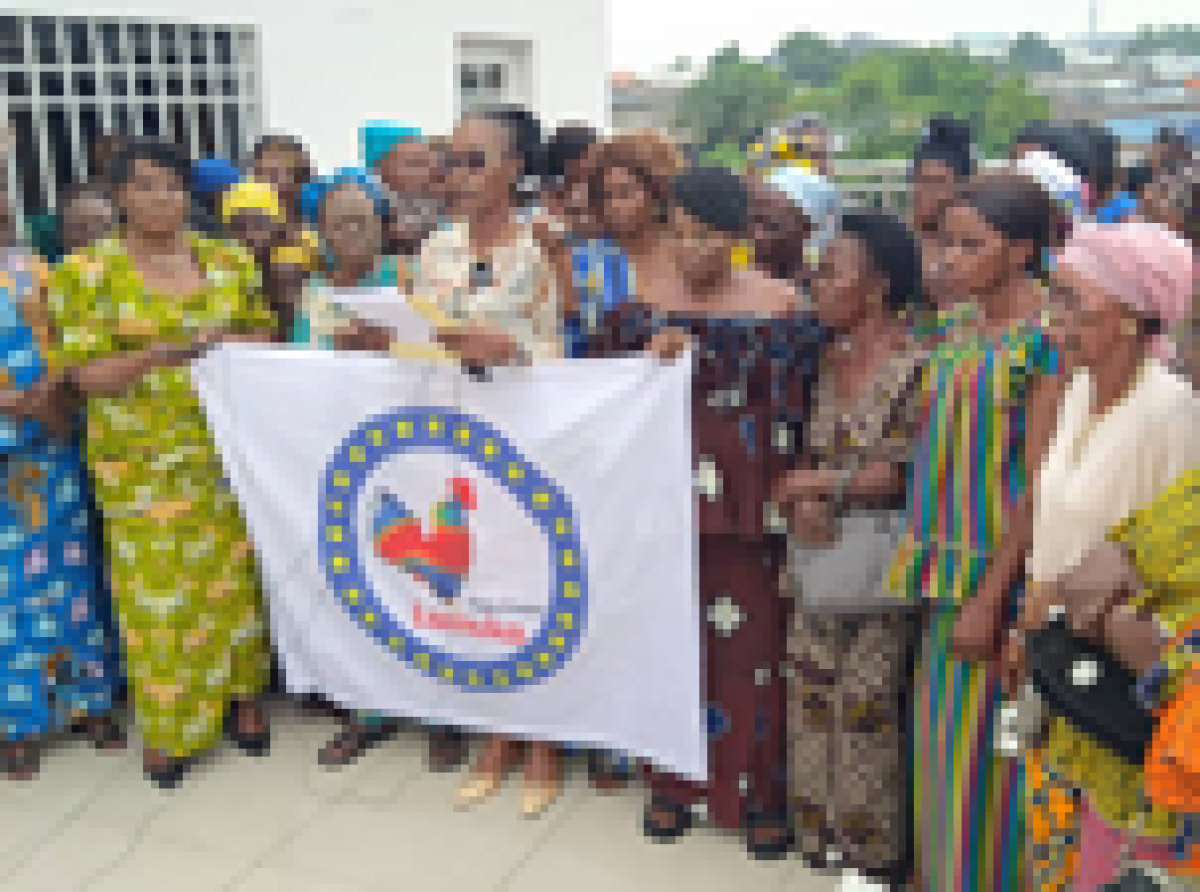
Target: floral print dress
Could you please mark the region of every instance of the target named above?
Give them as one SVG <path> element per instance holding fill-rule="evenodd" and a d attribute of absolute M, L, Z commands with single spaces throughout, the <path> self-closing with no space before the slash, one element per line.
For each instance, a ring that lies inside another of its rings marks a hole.
<path fill-rule="evenodd" d="M 786 681 L 796 670 L 785 646 L 791 605 L 779 587 L 786 549 L 786 528 L 770 500 L 775 482 L 798 462 L 816 363 L 828 336 L 813 318 L 804 315 L 711 317 L 664 313 L 633 300 L 609 312 L 590 345 L 589 355 L 608 356 L 642 352 L 657 332 L 671 328 L 688 333 L 697 344 L 692 391 L 692 433 L 698 537 L 698 580 L 704 644 L 703 687 L 710 781 L 703 785 L 656 768 L 646 772 L 652 795 L 684 807 L 723 830 L 739 830 L 754 813 L 773 816 L 786 810 Z"/>
<path fill-rule="evenodd" d="M 119 680 L 118 652 L 104 605 L 78 438 L 64 439 L 49 436 L 39 423 L 0 415 L 0 740 L 18 741 L 56 731 L 84 717 L 103 715 L 110 709 Z M 22 250 L 10 250 L 0 259 L 0 385 L 16 389 L 28 389 L 45 373 L 50 332 L 41 300 L 47 273 L 44 265 Z"/>
<path fill-rule="evenodd" d="M 88 456 L 104 518 L 111 583 L 125 652 L 131 694 L 145 747 L 184 759 L 216 743 L 230 699 L 257 694 L 269 677 L 268 640 L 254 554 L 236 499 L 229 489 L 187 366 L 156 369 L 120 394 L 93 397 L 88 405 Z M 64 365 L 84 365 L 98 359 L 140 350 L 157 341 L 187 343 L 202 327 L 225 324 L 255 328 L 271 326 L 273 318 L 259 297 L 259 276 L 251 256 L 241 249 L 194 235 L 193 250 L 207 281 L 201 292 L 174 298 L 152 293 L 143 284 L 122 242 L 108 239 L 65 260 L 54 276 L 50 308 L 61 336 L 56 358 Z"/>

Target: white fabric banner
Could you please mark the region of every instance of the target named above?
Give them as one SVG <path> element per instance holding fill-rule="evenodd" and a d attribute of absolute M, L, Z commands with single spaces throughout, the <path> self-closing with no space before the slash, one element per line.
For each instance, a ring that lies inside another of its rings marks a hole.
<path fill-rule="evenodd" d="M 293 693 L 320 692 L 347 706 L 511 734 L 619 749 L 699 781 L 707 777 L 700 680 L 702 672 L 690 431 L 690 361 L 663 366 L 643 357 L 496 369 L 491 381 L 473 381 L 457 369 L 337 353 L 227 346 L 195 364 L 196 385 L 261 558 L 275 643 Z"/>

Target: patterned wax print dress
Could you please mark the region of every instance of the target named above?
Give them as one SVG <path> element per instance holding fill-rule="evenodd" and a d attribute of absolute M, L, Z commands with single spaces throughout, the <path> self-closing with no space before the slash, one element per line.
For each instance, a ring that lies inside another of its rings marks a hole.
<path fill-rule="evenodd" d="M 18 741 L 56 731 L 85 717 L 103 715 L 110 710 L 120 679 L 118 653 L 102 591 L 79 438 L 53 438 L 36 422 L 0 415 L 0 628 L 0 740 Z M 0 386 L 25 390 L 46 373 L 51 333 L 43 300 L 48 273 L 43 263 L 21 250 L 7 250 L 0 262 Z"/>
<path fill-rule="evenodd" d="M 709 747 L 709 782 L 703 785 L 664 771 L 650 770 L 648 779 L 653 795 L 691 809 L 723 830 L 741 830 L 752 812 L 773 815 L 786 809 L 786 681 L 795 671 L 786 649 L 790 602 L 779 585 L 786 552 L 786 528 L 769 502 L 774 484 L 797 462 L 811 383 L 826 334 L 813 319 L 804 315 L 767 317 L 745 315 L 725 318 L 663 314 L 639 302 L 629 302 L 609 313 L 592 346 L 595 355 L 616 355 L 643 351 L 655 333 L 668 326 L 691 334 L 698 346 L 692 389 L 692 422 L 699 560 L 698 575 L 704 650 L 703 692 Z"/>
<path fill-rule="evenodd" d="M 231 699 L 257 695 L 269 677 L 269 643 L 254 554 L 237 501 L 229 489 L 187 366 L 154 370 L 120 395 L 92 397 L 88 406 L 87 454 L 104 518 L 110 575 L 137 722 L 146 747 L 176 758 L 190 757 L 216 743 Z M 158 295 L 146 289 L 121 241 L 108 239 L 65 260 L 54 275 L 51 309 L 60 334 L 57 359 L 75 366 L 141 349 L 157 341 L 186 343 L 200 327 L 225 324 L 249 328 L 271 328 L 274 319 L 259 297 L 260 278 L 251 256 L 239 247 L 193 235 L 193 250 L 207 282 L 201 291 L 187 296 Z"/>

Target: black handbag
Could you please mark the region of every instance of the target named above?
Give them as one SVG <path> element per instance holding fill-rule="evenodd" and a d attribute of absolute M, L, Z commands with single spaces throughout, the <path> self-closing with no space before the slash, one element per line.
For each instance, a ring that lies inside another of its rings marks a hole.
<path fill-rule="evenodd" d="M 1136 696 L 1136 679 L 1127 667 L 1102 646 L 1074 635 L 1063 618 L 1059 618 L 1026 636 L 1026 661 L 1030 679 L 1049 711 L 1066 719 L 1083 734 L 1101 743 L 1131 765 L 1142 765 L 1154 734 L 1156 717 L 1144 708 Z"/>
<path fill-rule="evenodd" d="M 1099 892 L 1170 892 L 1169 878 L 1166 882 L 1140 867 L 1133 867 L 1125 871 L 1120 878 L 1103 886 Z"/>

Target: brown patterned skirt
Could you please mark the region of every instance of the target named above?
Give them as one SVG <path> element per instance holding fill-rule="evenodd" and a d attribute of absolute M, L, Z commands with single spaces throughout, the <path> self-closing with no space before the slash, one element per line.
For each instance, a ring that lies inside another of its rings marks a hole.
<path fill-rule="evenodd" d="M 797 840 L 802 856 L 814 865 L 849 868 L 885 881 L 898 881 L 906 871 L 911 847 L 906 733 L 912 657 L 919 622 L 911 611 L 892 611 L 851 616 L 806 612 L 798 606 L 793 616 L 788 648 L 794 667 L 789 687 L 789 751 L 791 799 L 797 815 Z"/>

